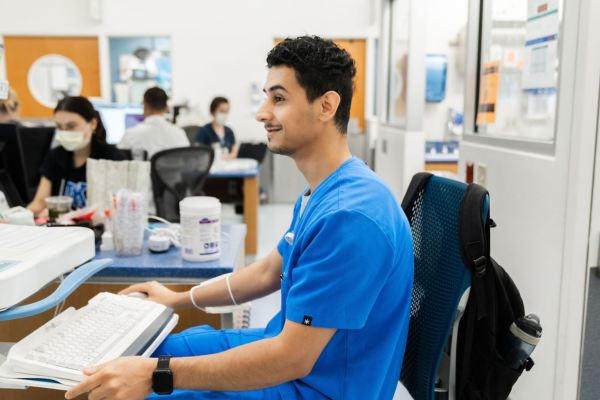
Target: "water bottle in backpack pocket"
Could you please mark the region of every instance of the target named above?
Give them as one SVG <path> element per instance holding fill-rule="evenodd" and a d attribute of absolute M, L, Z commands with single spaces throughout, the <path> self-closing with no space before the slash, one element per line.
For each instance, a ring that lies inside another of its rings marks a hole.
<path fill-rule="evenodd" d="M 533 313 L 517 319 L 511 326 L 498 346 L 498 351 L 512 370 L 519 370 L 524 364 L 528 371 L 531 367 L 525 364 L 531 362 L 529 357 L 541 339 L 542 331 L 539 317 Z"/>

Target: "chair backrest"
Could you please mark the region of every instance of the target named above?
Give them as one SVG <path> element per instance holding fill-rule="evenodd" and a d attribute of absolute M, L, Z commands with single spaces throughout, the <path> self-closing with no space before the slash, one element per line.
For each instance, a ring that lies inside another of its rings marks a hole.
<path fill-rule="evenodd" d="M 238 158 L 247 158 L 254 159 L 260 164 L 263 160 L 265 156 L 267 149 L 267 143 L 241 143 L 238 152 Z"/>
<path fill-rule="evenodd" d="M 125 159 L 126 160 L 130 161 L 133 160 L 132 150 L 130 149 L 119 149 L 119 150 Z"/>
<path fill-rule="evenodd" d="M 191 126 L 186 126 L 182 128 L 185 132 L 188 139 L 191 145 L 195 144 L 194 143 L 197 132 L 200 127 L 201 126 L 193 125 L 189 125 Z"/>
<path fill-rule="evenodd" d="M 403 200 L 403 207 L 410 223 L 414 246 L 414 277 L 408 338 L 401 373 L 400 380 L 415 400 L 432 400 L 434 396 L 436 376 L 441 357 L 453 323 L 459 301 L 463 293 L 470 285 L 470 272 L 464 264 L 460 254 L 458 238 L 458 220 L 460 204 L 467 187 L 464 183 L 435 176 L 431 176 L 425 185 L 408 200 Z M 418 173 L 413 180 L 420 178 Z M 410 188 L 407 197 L 411 195 Z"/>
<path fill-rule="evenodd" d="M 19 125 L 12 123 L 0 124 L 0 143 L 5 143 L 0 158 L 0 169 L 4 169 L 11 178 L 18 192 L 20 197 L 24 203 L 28 203 L 31 199 L 29 193 L 29 184 L 23 148 L 19 132 Z"/>
<path fill-rule="evenodd" d="M 119 149 L 119 150 L 122 154 L 126 160 L 133 161 L 131 160 L 142 161 L 147 161 L 148 154 L 146 150 L 138 149 Z"/>
<path fill-rule="evenodd" d="M 158 152 L 151 158 L 151 173 L 155 203 L 158 216 L 173 222 L 179 221 L 179 202 L 186 197 L 202 195 L 202 188 L 214 159 L 214 152 L 211 147 L 203 146 L 170 149 Z"/>
<path fill-rule="evenodd" d="M 35 195 L 41 177 L 40 168 L 45 158 L 46 153 L 49 151 L 55 132 L 55 127 L 25 127 L 19 126 L 19 134 L 24 157 L 24 161 L 28 183 L 29 195 L 31 201 Z"/>

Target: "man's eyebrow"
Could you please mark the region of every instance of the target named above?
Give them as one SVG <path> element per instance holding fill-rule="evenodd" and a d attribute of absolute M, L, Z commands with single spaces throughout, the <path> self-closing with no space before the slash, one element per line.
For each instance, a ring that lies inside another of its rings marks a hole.
<path fill-rule="evenodd" d="M 283 86 L 279 85 L 273 85 L 275 86 L 271 86 L 268 90 L 268 92 L 270 92 L 274 91 L 279 89 L 287 92 L 287 91 Z M 263 92 L 267 93 L 267 92 L 264 88 L 263 91 Z"/>

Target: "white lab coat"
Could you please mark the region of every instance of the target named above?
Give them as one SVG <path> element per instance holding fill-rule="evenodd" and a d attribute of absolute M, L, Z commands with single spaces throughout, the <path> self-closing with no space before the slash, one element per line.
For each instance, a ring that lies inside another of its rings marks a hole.
<path fill-rule="evenodd" d="M 117 146 L 119 149 L 145 150 L 148 154 L 148 161 L 157 152 L 173 148 L 186 147 L 191 146 L 184 130 L 167 121 L 163 116 L 153 115 L 146 118 L 142 122 L 126 131 L 121 141 Z"/>

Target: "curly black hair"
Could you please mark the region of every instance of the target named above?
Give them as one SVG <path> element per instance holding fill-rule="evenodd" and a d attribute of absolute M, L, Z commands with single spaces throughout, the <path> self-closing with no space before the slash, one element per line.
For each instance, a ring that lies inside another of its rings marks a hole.
<path fill-rule="evenodd" d="M 354 85 L 353 79 L 356 74 L 355 62 L 348 53 L 330 40 L 326 40 L 316 36 L 302 36 L 293 39 L 289 37 L 273 48 L 267 55 L 267 68 L 283 65 L 294 69 L 296 78 L 301 86 L 305 91 L 309 104 L 328 91 L 334 91 L 338 93 L 341 99 L 335 117 L 335 123 L 341 133 L 345 135 L 347 131 Z"/>

